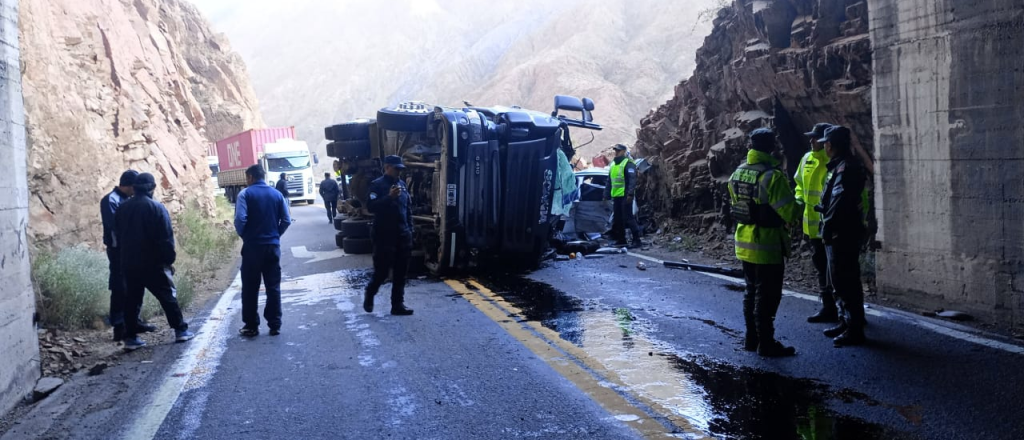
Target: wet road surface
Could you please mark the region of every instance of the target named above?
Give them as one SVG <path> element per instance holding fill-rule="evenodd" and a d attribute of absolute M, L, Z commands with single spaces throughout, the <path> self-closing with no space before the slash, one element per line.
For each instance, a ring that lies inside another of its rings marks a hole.
<path fill-rule="evenodd" d="M 740 291 L 732 281 L 657 267 L 638 272 L 636 257 L 621 255 L 553 263 L 529 275 L 489 273 L 455 280 L 416 279 L 407 290 L 407 304 L 416 310 L 414 317 L 389 316 L 388 284 L 378 296 L 374 314 L 361 311 L 361 293 L 368 276 L 369 256 L 344 256 L 334 245 L 334 231 L 319 206 L 295 206 L 292 213 L 298 220 L 282 241 L 284 324 L 281 336 L 240 337 L 239 297 L 230 294 L 210 311 L 195 345 L 180 355 L 191 360 L 137 399 L 138 411 L 124 421 L 120 435 L 167 439 L 301 438 L 318 439 L 350 438 L 469 439 L 544 438 L 899 439 L 1024 439 L 1023 356 L 938 334 L 884 313 L 869 316 L 869 346 L 837 349 L 819 333 L 825 326 L 804 323 L 817 304 L 786 296 L 777 319 L 778 337 L 799 349 L 796 358 L 765 360 L 741 349 Z"/>

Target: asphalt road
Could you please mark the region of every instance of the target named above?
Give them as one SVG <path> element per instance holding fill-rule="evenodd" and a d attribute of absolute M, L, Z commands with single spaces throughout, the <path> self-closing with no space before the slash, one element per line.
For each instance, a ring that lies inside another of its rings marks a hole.
<path fill-rule="evenodd" d="M 334 231 L 319 206 L 293 206 L 297 221 L 283 239 L 284 323 L 281 335 L 241 338 L 238 291 L 231 289 L 193 324 L 200 327 L 200 337 L 189 343 L 155 347 L 147 354 L 156 361 L 143 376 L 124 380 L 146 384 L 122 393 L 121 404 L 69 412 L 65 415 L 94 423 L 67 438 L 198 439 L 303 439 L 710 438 L 733 439 L 1024 439 L 1024 371 L 1020 346 L 975 337 L 968 332 L 881 309 L 869 310 L 868 346 L 836 349 L 820 332 L 826 326 L 807 324 L 803 319 L 818 307 L 814 301 L 787 295 L 777 317 L 778 337 L 798 349 L 797 357 L 767 360 L 742 350 L 741 291 L 734 280 L 663 268 L 648 261 L 646 271 L 637 270 L 638 256 L 622 255 L 553 262 L 529 275 L 492 272 L 454 280 L 415 279 L 407 290 L 407 304 L 417 312 L 411 317 L 391 317 L 386 284 L 371 315 L 361 311 L 361 293 L 369 275 L 370 257 L 345 255 L 334 246 Z M 44 414 L 35 418 L 66 429 L 76 421 L 51 422 Z M 47 438 L 64 438 L 56 427 Z"/>

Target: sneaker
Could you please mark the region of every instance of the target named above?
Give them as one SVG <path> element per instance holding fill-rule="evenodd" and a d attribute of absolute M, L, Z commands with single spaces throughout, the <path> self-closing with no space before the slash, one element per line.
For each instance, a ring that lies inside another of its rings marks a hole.
<path fill-rule="evenodd" d="M 834 346 L 837 347 L 861 345 L 867 341 L 862 330 L 850 328 L 833 340 Z"/>
<path fill-rule="evenodd" d="M 835 338 L 841 335 L 846 332 L 847 326 L 844 322 L 840 322 L 837 326 L 827 329 L 823 331 L 823 335 L 830 338 Z"/>
<path fill-rule="evenodd" d="M 280 335 L 280 329 L 278 328 L 271 328 L 269 332 L 270 337 L 271 336 L 275 336 Z"/>
<path fill-rule="evenodd" d="M 157 326 L 144 322 L 139 322 L 137 325 L 137 333 L 151 333 L 157 331 Z"/>
<path fill-rule="evenodd" d="M 124 351 L 133 351 L 143 347 L 147 345 L 145 341 L 142 340 L 136 336 L 132 338 L 124 338 Z"/>
<path fill-rule="evenodd" d="M 190 340 L 194 338 L 195 334 L 188 330 L 184 330 L 180 331 L 176 330 L 175 333 L 176 338 L 175 339 L 176 342 L 185 342 Z"/>
<path fill-rule="evenodd" d="M 255 328 L 244 327 L 240 329 L 239 330 L 239 334 L 244 337 L 254 337 L 259 335 L 259 330 Z"/>

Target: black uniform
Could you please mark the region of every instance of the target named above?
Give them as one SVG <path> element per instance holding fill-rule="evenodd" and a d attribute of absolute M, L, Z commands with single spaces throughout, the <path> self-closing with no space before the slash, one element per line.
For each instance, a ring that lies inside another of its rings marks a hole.
<path fill-rule="evenodd" d="M 866 180 L 866 173 L 862 164 L 852 155 L 834 157 L 827 166 L 830 173 L 830 177 L 823 192 L 821 204 L 817 209 L 823 214 L 820 226 L 822 239 L 826 247 L 829 280 L 839 300 L 841 325 L 846 327 L 856 335 L 862 336 L 864 323 L 864 295 L 860 277 L 860 267 L 859 256 L 865 229 L 861 199 Z"/>
<path fill-rule="evenodd" d="M 319 192 L 324 201 L 325 206 L 329 222 L 333 222 L 337 212 L 337 203 L 340 192 L 337 182 L 333 179 L 328 178 L 321 182 Z"/>
<path fill-rule="evenodd" d="M 404 306 L 404 291 L 412 244 L 412 222 L 410 206 L 410 196 L 405 184 L 402 180 L 385 175 L 373 181 L 370 186 L 368 201 L 368 209 L 374 216 L 372 236 L 373 235 L 374 250 L 373 254 L 374 274 L 366 290 L 367 298 L 372 298 L 387 278 L 389 272 L 392 272 L 392 311 Z M 389 196 L 392 186 L 396 185 L 402 190 L 397 198 Z"/>
<path fill-rule="evenodd" d="M 280 180 L 278 180 L 275 186 L 275 189 L 280 192 L 283 197 L 287 200 L 290 196 L 289 191 L 287 187 L 287 182 L 284 178 Z"/>
<path fill-rule="evenodd" d="M 630 200 L 634 198 L 638 177 L 636 164 L 630 161 L 625 165 L 624 173 L 625 185 L 625 197 L 611 197 L 612 184 L 610 180 L 606 187 L 605 196 L 613 201 L 612 239 L 618 244 L 626 244 L 626 228 L 632 233 L 633 246 L 639 246 L 641 242 L 641 232 L 633 211 L 633 207 Z M 614 158 L 616 164 L 628 158 L 624 156 Z"/>
<path fill-rule="evenodd" d="M 103 243 L 106 248 L 109 266 L 108 288 L 111 292 L 109 314 L 110 324 L 114 327 L 123 330 L 124 322 L 124 310 L 125 284 L 120 261 L 120 252 L 114 232 L 115 215 L 119 207 L 129 199 L 128 195 L 116 188 L 101 200 L 100 207 L 103 230 Z"/>
<path fill-rule="evenodd" d="M 176 298 L 172 266 L 176 259 L 175 243 L 169 214 L 163 205 L 153 200 L 152 195 L 136 187 L 136 194 L 118 209 L 115 216 L 115 237 L 120 249 L 120 255 L 126 287 L 124 318 L 126 339 L 133 339 L 138 334 L 138 320 L 143 302 L 145 290 L 149 290 L 160 303 L 171 327 L 180 332 L 189 329 Z"/>

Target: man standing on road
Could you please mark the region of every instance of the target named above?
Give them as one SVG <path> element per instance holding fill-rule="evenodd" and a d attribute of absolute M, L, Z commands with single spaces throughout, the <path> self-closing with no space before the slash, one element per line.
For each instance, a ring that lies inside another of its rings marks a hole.
<path fill-rule="evenodd" d="M 143 302 L 145 290 L 149 290 L 160 303 L 170 327 L 174 329 L 176 342 L 188 341 L 195 336 L 189 329 L 176 298 L 176 290 L 173 280 L 176 253 L 172 226 L 168 212 L 163 205 L 152 199 L 156 184 L 152 174 L 143 173 L 137 176 L 133 185 L 134 196 L 122 205 L 115 214 L 115 240 L 121 251 L 121 261 L 126 287 L 124 318 L 125 326 L 124 349 L 130 351 L 143 347 L 147 344 L 137 336 L 141 330 L 138 321 Z"/>
<path fill-rule="evenodd" d="M 241 269 L 242 291 L 242 317 L 244 325 L 238 332 L 243 336 L 251 337 L 259 334 L 258 296 L 262 279 L 266 292 L 264 315 L 272 336 L 279 334 L 282 323 L 281 295 L 280 238 L 291 224 L 287 200 L 280 192 L 270 188 L 265 182 L 265 172 L 260 165 L 252 165 L 246 171 L 247 187 L 238 195 L 235 207 L 234 225 L 237 233 L 243 240 Z"/>
<path fill-rule="evenodd" d="M 412 222 L 410 206 L 410 195 L 404 182 L 400 179 L 404 164 L 400 156 L 387 156 L 384 160 L 384 175 L 371 183 L 368 198 L 368 210 L 374 214 L 373 231 L 373 256 L 374 272 L 371 280 L 365 291 L 363 307 L 367 313 L 373 312 L 374 296 L 392 271 L 391 315 L 413 315 L 413 310 L 406 307 L 404 303 L 404 291 L 412 244 Z"/>
<path fill-rule="evenodd" d="M 642 246 L 640 229 L 633 212 L 634 197 L 637 183 L 637 167 L 631 158 L 627 154 L 627 147 L 622 144 L 616 144 L 613 148 L 615 155 L 614 162 L 610 165 L 609 182 L 605 194 L 605 200 L 610 198 L 613 202 L 613 212 L 612 235 L 616 246 L 627 246 L 626 235 L 627 227 L 632 235 L 632 242 L 629 247 L 638 248 Z"/>
<path fill-rule="evenodd" d="M 118 186 L 116 187 L 101 200 L 100 207 L 103 230 L 103 242 L 105 246 L 109 264 L 109 270 L 108 287 L 111 292 L 110 300 L 109 321 L 113 328 L 113 341 L 118 342 L 124 339 L 125 330 L 124 319 L 125 295 L 125 284 L 120 261 L 120 252 L 114 232 L 115 215 L 118 208 L 130 198 L 134 192 L 133 185 L 139 173 L 133 170 L 126 170 L 120 177 Z M 156 327 L 143 321 L 141 317 L 137 319 L 139 332 L 143 333 L 156 331 Z"/>
<path fill-rule="evenodd" d="M 337 212 L 337 201 L 340 193 L 338 184 L 333 178 L 332 180 L 330 173 L 325 173 L 325 179 L 320 185 L 319 192 L 324 202 L 327 213 L 329 224 L 332 224 Z"/>
<path fill-rule="evenodd" d="M 287 200 L 290 196 L 289 191 L 287 187 L 288 182 L 286 173 L 281 173 L 277 182 L 275 186 L 276 190 Z"/>
<path fill-rule="evenodd" d="M 732 214 L 737 223 L 735 235 L 735 249 L 737 258 L 743 262 L 746 290 L 743 301 L 743 310 L 746 326 L 745 350 L 757 351 L 759 355 L 767 357 L 791 356 L 795 354 L 795 348 L 785 346 L 775 339 L 774 319 L 782 298 L 784 262 L 790 251 L 790 240 L 787 225 L 793 222 L 798 214 L 796 201 L 785 173 L 780 168 L 780 160 L 773 156 L 777 149 L 775 134 L 771 129 L 761 128 L 750 133 L 751 146 L 746 162 L 735 171 L 729 182 Z"/>
<path fill-rule="evenodd" d="M 810 139 L 811 149 L 801 160 L 794 177 L 796 183 L 795 196 L 803 211 L 803 232 L 808 237 L 813 251 L 812 260 L 818 276 L 819 293 L 822 303 L 821 310 L 806 319 L 811 323 L 829 323 L 838 321 L 838 315 L 832 288 L 828 281 L 828 268 L 825 247 L 820 237 L 819 230 L 821 215 L 814 209 L 820 202 L 823 189 L 826 181 L 828 157 L 819 140 L 824 137 L 824 132 L 832 124 L 820 123 L 815 125 L 811 132 L 805 133 Z"/>
<path fill-rule="evenodd" d="M 835 126 L 828 129 L 819 141 L 825 144 L 825 150 L 831 161 L 827 165 L 830 175 L 824 190 L 820 206 L 816 208 L 821 215 L 821 236 L 826 248 L 830 281 L 840 301 L 841 312 L 838 326 L 824 331 L 825 336 L 834 338 L 834 346 L 859 345 L 865 341 L 863 328 L 865 323 L 864 296 L 860 276 L 860 251 L 865 229 L 862 195 L 865 187 L 866 175 L 864 168 L 851 149 L 850 129 L 840 126 Z"/>

